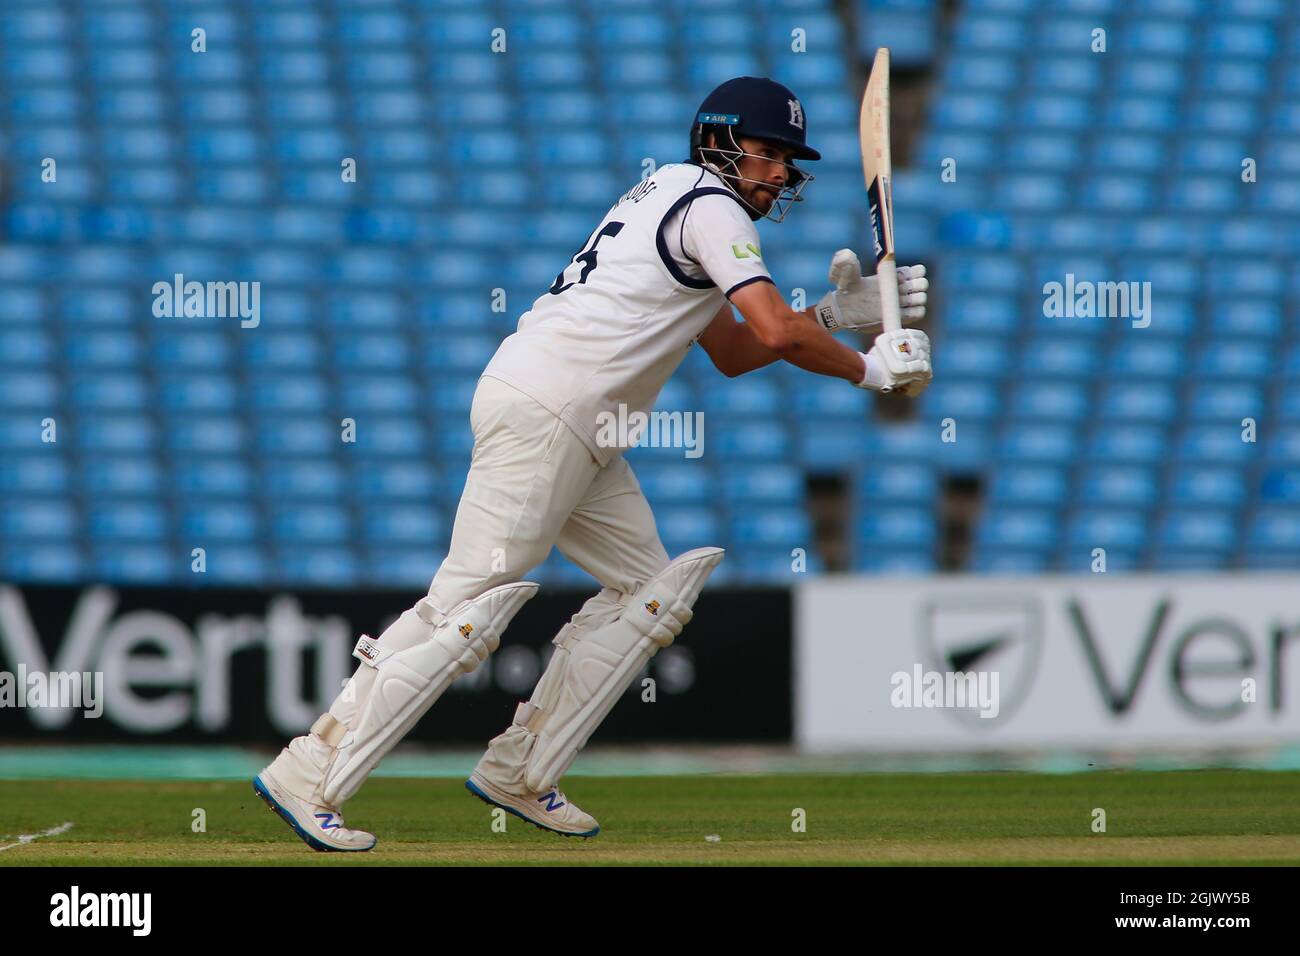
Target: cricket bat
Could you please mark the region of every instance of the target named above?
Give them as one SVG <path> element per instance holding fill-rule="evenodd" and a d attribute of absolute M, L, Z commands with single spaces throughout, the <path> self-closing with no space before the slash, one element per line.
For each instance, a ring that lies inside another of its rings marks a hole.
<path fill-rule="evenodd" d="M 896 269 L 891 182 L 889 49 L 882 47 L 877 51 L 861 106 L 860 117 L 860 139 L 865 180 L 870 209 L 872 240 L 882 306 L 882 329 L 887 332 L 900 330 L 901 324 Z"/>

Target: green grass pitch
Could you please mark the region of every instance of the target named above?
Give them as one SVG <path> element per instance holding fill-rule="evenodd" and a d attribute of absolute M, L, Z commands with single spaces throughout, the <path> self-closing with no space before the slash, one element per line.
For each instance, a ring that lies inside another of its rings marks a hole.
<path fill-rule="evenodd" d="M 452 779 L 376 778 L 348 806 L 348 824 L 376 832 L 380 844 L 368 854 L 313 853 L 255 796 L 248 781 L 174 782 L 59 780 L 0 781 L 0 847 L 70 820 L 73 829 L 0 851 L 0 867 L 31 865 L 262 865 L 363 866 L 376 865 L 896 865 L 923 864 L 989 865 L 1300 865 L 1300 772 L 1232 771 L 1111 771 L 1063 775 L 1021 773 L 746 775 L 655 777 L 575 777 L 566 782 L 566 793 L 601 822 L 602 834 L 591 840 L 555 836 L 508 815 L 504 833 L 494 831 L 491 810 Z M 1095 807 L 1106 813 L 1106 833 L 1092 832 Z M 207 832 L 192 832 L 195 809 L 205 811 Z M 805 813 L 806 832 L 794 832 L 797 808 Z"/>

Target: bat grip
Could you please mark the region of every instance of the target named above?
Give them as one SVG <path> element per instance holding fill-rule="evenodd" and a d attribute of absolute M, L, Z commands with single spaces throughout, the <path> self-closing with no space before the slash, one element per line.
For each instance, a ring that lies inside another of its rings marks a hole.
<path fill-rule="evenodd" d="M 882 331 L 888 332 L 901 330 L 902 326 L 900 312 L 896 264 L 891 254 L 883 259 L 877 264 L 877 272 L 881 304 Z"/>

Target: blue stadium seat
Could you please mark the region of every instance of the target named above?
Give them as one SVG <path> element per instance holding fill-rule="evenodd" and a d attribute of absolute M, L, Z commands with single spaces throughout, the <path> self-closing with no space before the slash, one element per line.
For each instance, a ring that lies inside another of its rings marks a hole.
<path fill-rule="evenodd" d="M 876 501 L 889 502 L 925 504 L 933 501 L 938 491 L 938 481 L 934 470 L 926 466 L 913 463 L 872 462 L 863 466 L 855 480 L 855 493 L 861 507 L 865 507 Z"/>
<path fill-rule="evenodd" d="M 256 510 L 247 503 L 228 502 L 192 502 L 184 504 L 181 509 L 179 525 L 182 539 L 191 546 L 205 546 L 206 541 L 239 541 L 252 544 L 261 534 L 262 528 Z"/>
<path fill-rule="evenodd" d="M 1159 523 L 1156 533 L 1156 542 L 1171 553 L 1179 551 L 1200 552 L 1228 552 L 1235 546 L 1239 532 L 1236 516 L 1232 512 L 1198 509 L 1190 511 L 1171 511 L 1166 513 Z"/>
<path fill-rule="evenodd" d="M 1048 551 L 1023 551 L 1007 550 L 998 545 L 997 547 L 976 549 L 970 562 L 970 570 L 975 573 L 995 575 L 1010 574 L 1015 575 L 1040 574 L 1050 570 L 1050 559 Z"/>
<path fill-rule="evenodd" d="M 353 465 L 351 479 L 356 494 L 363 500 L 431 500 L 445 494 L 454 494 L 458 497 L 464 481 L 464 472 L 447 472 L 446 481 L 429 463 L 405 461 L 388 461 L 379 466 L 369 462 Z"/>
<path fill-rule="evenodd" d="M 1087 389 L 1079 383 L 1030 381 L 1015 388 L 1010 404 L 1010 410 L 1013 416 L 1063 422 L 1078 422 L 1091 408 Z"/>
<path fill-rule="evenodd" d="M 1241 346 L 1225 346 L 1223 350 L 1209 351 L 1203 358 L 1218 357 L 1218 362 L 1204 361 L 1197 364 L 1217 384 L 1205 384 L 1193 389 L 1186 407 L 1193 420 L 1240 422 L 1244 417 L 1260 418 L 1264 414 L 1265 402 L 1262 389 L 1248 380 L 1218 383 L 1227 375 L 1249 373 L 1241 367 L 1245 362 L 1233 361 L 1232 352 L 1238 350 Z M 1266 356 L 1261 354 L 1261 360 L 1266 360 Z"/>
<path fill-rule="evenodd" d="M 973 419 L 986 421 L 997 417 L 1001 410 L 1002 393 L 995 381 L 974 379 L 949 379 L 945 377 L 938 379 L 922 393 L 919 402 L 924 413 L 941 418 L 950 416 L 963 421 Z"/>
<path fill-rule="evenodd" d="M 989 509 L 977 526 L 975 537 L 977 545 L 982 548 L 1043 550 L 1052 547 L 1060 540 L 1061 530 L 1058 518 L 1054 511 L 1043 509 L 1028 509 L 1009 502 L 1006 506 Z"/>
<path fill-rule="evenodd" d="M 225 454 L 236 453 L 246 450 L 248 443 L 247 429 L 242 421 L 223 416 L 191 417 L 171 419 L 163 432 L 165 444 L 171 451 L 185 455 L 198 454 Z"/>
<path fill-rule="evenodd" d="M 805 483 L 802 471 L 794 466 L 781 463 L 755 463 L 726 477 L 726 498 L 739 504 L 752 504 L 756 506 L 769 506 L 803 507 L 805 493 Z"/>
<path fill-rule="evenodd" d="M 1039 58 L 1030 65 L 1028 83 L 1034 88 L 1066 93 L 1091 93 L 1098 89 L 1102 81 L 1103 73 L 1100 64 L 1090 59 L 1063 57 Z M 1048 23 L 1041 37 L 1048 44 L 1056 44 L 1064 40 L 1067 51 L 1082 49 L 1087 43 L 1079 44 L 1080 34 L 1087 35 L 1089 29 L 1080 30 L 1079 22 L 1066 22 Z"/>
<path fill-rule="evenodd" d="M 256 442 L 258 450 L 264 454 L 287 454 L 327 456 L 335 452 L 341 443 L 341 429 L 326 421 L 293 417 L 285 418 L 264 418 L 258 420 Z"/>
<path fill-rule="evenodd" d="M 1065 502 L 1068 488 L 1067 471 L 1061 467 L 1042 465 L 1024 465 L 1016 463 L 1008 463 L 996 469 L 989 484 L 988 497 L 992 503 L 1002 506 L 1059 506 Z"/>
<path fill-rule="evenodd" d="M 954 92 L 945 97 L 937 104 L 934 119 L 937 125 L 947 129 L 991 129 L 999 126 L 1006 111 L 1005 98 L 994 93 L 984 91 L 979 93 Z"/>
<path fill-rule="evenodd" d="M 1007 350 L 1003 341 L 998 339 L 963 338 L 946 343 L 941 358 L 936 356 L 936 363 L 940 362 L 946 374 L 970 377 L 995 377 L 1005 372 L 1008 362 Z"/>
<path fill-rule="evenodd" d="M 1032 92 L 1025 94 L 1016 112 L 1029 129 L 1073 132 L 1086 130 L 1093 120 L 1086 97 L 1059 93 Z M 998 122 L 1004 121 L 999 117 Z"/>
<path fill-rule="evenodd" d="M 411 413 L 419 410 L 419 394 L 413 379 L 402 377 L 395 377 L 390 374 L 364 377 L 352 376 L 343 379 L 339 384 L 339 396 L 345 409 L 358 414 L 375 413 Z"/>
<path fill-rule="evenodd" d="M 97 451 L 135 452 L 141 453 L 151 451 L 156 446 L 156 435 L 153 422 L 141 416 L 86 413 L 75 426 L 74 437 L 82 448 Z"/>
<path fill-rule="evenodd" d="M 0 331 L 0 355 L 5 365 L 25 367 L 51 365 L 55 352 L 52 338 L 39 330 L 24 330 L 16 329 Z"/>
<path fill-rule="evenodd" d="M 1143 96 L 1122 95 L 1107 102 L 1102 112 L 1102 123 L 1109 129 L 1122 132 L 1167 133 L 1176 129 L 1178 118 L 1176 102 L 1151 95 Z"/>
<path fill-rule="evenodd" d="M 859 555 L 877 554 L 895 549 L 931 549 L 937 540 L 936 517 L 930 508 L 891 506 L 887 508 L 874 505 L 861 511 L 856 522 Z"/>
<path fill-rule="evenodd" d="M 1132 465 L 1113 465 L 1100 468 L 1093 468 L 1084 473 L 1079 485 L 1078 502 L 1088 505 L 1106 505 L 1140 507 L 1150 506 L 1156 503 L 1158 495 L 1158 484 L 1154 470 Z"/>
<path fill-rule="evenodd" d="M 186 580 L 199 584 L 208 584 L 230 586 L 261 586 L 270 576 L 269 562 L 260 548 L 231 541 L 217 541 L 204 546 L 204 570 L 202 574 L 194 574 Z M 193 559 L 188 570 L 193 571 Z"/>
<path fill-rule="evenodd" d="M 1043 335 L 1031 339 L 1025 353 L 1027 366 L 1024 371 L 1054 377 L 1089 378 L 1100 369 L 1099 349 L 1096 343 L 1085 339 Z"/>
<path fill-rule="evenodd" d="M 745 547 L 749 546 L 811 549 L 816 542 L 809 516 L 803 508 L 773 505 L 769 504 L 762 509 L 738 511 L 730 520 L 731 538 L 738 546 Z"/>
<path fill-rule="evenodd" d="M 1093 429 L 1083 453 L 1086 459 L 1100 463 L 1143 462 L 1156 463 L 1163 459 L 1167 452 L 1169 440 L 1163 428 L 1157 425 L 1130 425 L 1120 429 L 1106 424 Z"/>
<path fill-rule="evenodd" d="M 1066 424 L 1040 424 L 1028 422 L 1018 422 L 1006 425 L 1000 432 L 998 454 L 1018 462 L 1037 462 L 1053 464 L 1065 463 L 1073 460 L 1077 454 L 1076 439 L 1076 429 Z"/>
<path fill-rule="evenodd" d="M 967 295 L 956 301 L 949 303 L 944 313 L 944 327 L 951 333 L 970 334 L 974 335 L 1004 333 L 1012 331 L 1018 324 L 1018 315 L 1015 300 L 1009 296 L 991 295 Z"/>
<path fill-rule="evenodd" d="M 1168 159 L 1164 143 L 1158 136 L 1149 135 L 1127 134 L 1123 136 L 1101 135 L 1095 138 L 1089 164 L 1092 168 L 1111 170 L 1117 172 L 1127 171 L 1138 172 L 1144 171 L 1157 172 Z"/>
<path fill-rule="evenodd" d="M 1300 505 L 1300 473 L 1293 469 L 1277 468 L 1265 472 L 1261 478 L 1259 486 L 1259 497 L 1262 502 L 1289 505 Z"/>
<path fill-rule="evenodd" d="M 654 506 L 661 502 L 675 504 L 705 505 L 712 501 L 719 485 L 710 471 L 692 465 L 648 462 L 643 464 L 639 463 L 634 471 L 643 492 Z M 747 469 L 736 475 L 748 475 Z"/>
<path fill-rule="evenodd" d="M 1152 184 L 1147 178 L 1131 174 L 1105 173 L 1094 177 L 1084 184 L 1081 194 L 1085 208 L 1107 211 L 1128 211 L 1149 209 L 1155 206 L 1157 197 L 1152 190 Z"/>
<path fill-rule="evenodd" d="M 38 543 L 22 541 L 9 546 L 0 545 L 0 579 L 17 582 L 76 584 L 83 580 L 86 575 L 86 563 L 80 548 L 73 544 L 62 542 Z"/>
<path fill-rule="evenodd" d="M 776 414 L 783 406 L 783 397 L 773 382 L 756 379 L 741 379 L 726 383 L 726 386 L 706 391 L 701 397 L 705 413 L 764 416 Z M 660 407 L 667 408 L 671 406 L 661 403 Z"/>
<path fill-rule="evenodd" d="M 10 454 L 0 457 L 0 495 L 55 495 L 66 493 L 72 484 L 72 470 L 68 461 L 57 453 L 57 445 L 49 445 L 46 452 L 35 451 L 25 454 Z M 110 474 L 114 473 L 115 460 L 109 458 L 102 471 Z"/>
<path fill-rule="evenodd" d="M 290 458 L 286 459 L 270 459 L 260 462 L 260 487 L 270 499 L 306 500 L 319 499 L 325 501 L 338 500 L 347 489 L 344 471 L 338 462 L 329 458 L 311 459 Z"/>
<path fill-rule="evenodd" d="M 71 538 L 80 525 L 77 513 L 71 502 L 63 499 L 11 497 L 0 504 L 0 534 L 7 539 L 28 539 Z"/>
<path fill-rule="evenodd" d="M 977 16 L 972 12 L 960 18 L 956 25 L 953 40 L 956 47 L 967 50 L 1008 55 L 1025 49 L 1029 42 L 1024 22 L 1018 19 L 1010 19 L 1004 16 Z"/>
<path fill-rule="evenodd" d="M 779 459 L 788 456 L 791 450 L 790 435 L 783 429 L 775 428 L 766 423 L 748 421 L 711 418 L 709 422 L 709 444 L 721 457 L 735 459 Z"/>
<path fill-rule="evenodd" d="M 716 510 L 708 507 L 668 506 L 660 509 L 656 516 L 656 523 L 661 537 L 671 555 L 710 543 L 715 544 L 723 540 L 723 522 Z M 673 546 L 667 547 L 671 541 Z"/>
<path fill-rule="evenodd" d="M 937 456 L 943 437 L 937 428 L 928 422 L 909 422 L 896 424 L 879 423 L 862 434 L 861 461 L 927 461 Z M 973 439 L 979 432 L 972 425 L 960 431 L 961 442 Z"/>
<path fill-rule="evenodd" d="M 167 509 L 163 503 L 152 500 L 148 501 L 124 500 L 112 501 L 101 498 L 89 509 L 87 527 L 92 539 L 121 539 L 130 540 L 161 539 L 168 533 L 169 527 Z"/>
<path fill-rule="evenodd" d="M 1229 421 L 1207 425 L 1191 425 L 1182 430 L 1177 443 L 1176 454 L 1181 462 L 1212 464 L 1245 463 L 1256 456 L 1256 446 L 1243 440 L 1241 426 L 1235 422 Z"/>
<path fill-rule="evenodd" d="M 946 88 L 957 90 L 975 90 L 979 89 L 1008 90 L 1015 86 L 1019 78 L 1018 65 L 1015 60 L 1002 56 L 955 51 L 943 66 L 943 83 Z"/>
<path fill-rule="evenodd" d="M 291 377 L 271 376 L 259 376 L 251 381 L 249 391 L 252 406 L 260 411 L 286 413 L 300 412 L 324 414 L 328 394 L 325 383 L 322 379 L 299 372 Z"/>
<path fill-rule="evenodd" d="M 178 493 L 198 498 L 226 498 L 235 499 L 249 497 L 255 486 L 252 467 L 244 458 L 201 457 L 185 456 L 174 461 L 171 470 L 171 483 Z"/>
<path fill-rule="evenodd" d="M 1166 382 L 1129 383 L 1119 382 L 1108 385 L 1101 390 L 1099 411 L 1102 418 L 1131 422 L 1143 422 L 1162 423 L 1170 420 L 1178 407 L 1177 393 L 1173 384 Z"/>
<path fill-rule="evenodd" d="M 770 549 L 751 546 L 734 558 L 730 557 L 724 563 L 732 562 L 737 572 L 733 580 L 739 583 L 765 584 L 775 586 L 791 586 L 799 582 L 801 575 L 818 575 L 826 569 L 820 556 L 805 549 L 799 561 L 801 570 L 796 570 L 796 557 L 791 554 L 791 549 Z"/>
<path fill-rule="evenodd" d="M 437 570 L 441 557 L 439 552 L 446 549 L 434 542 L 424 542 L 422 546 L 408 547 L 397 547 L 389 545 L 364 551 L 362 578 L 356 583 L 366 586 L 390 589 L 399 588 L 425 589 Z"/>
<path fill-rule="evenodd" d="M 380 508 L 367 508 L 361 518 L 361 525 L 365 539 L 370 543 L 402 545 L 424 545 L 431 548 L 449 534 L 449 528 L 437 508 L 415 504 L 395 504 Z"/>
<path fill-rule="evenodd" d="M 1179 468 L 1173 473 L 1169 491 L 1171 503 L 1181 506 L 1199 506 L 1223 508 L 1239 507 L 1246 499 L 1247 493 L 1243 472 L 1235 468 L 1216 466 L 1194 466 Z"/>
<path fill-rule="evenodd" d="M 1030 130 L 1011 132 L 1005 143 L 1003 161 L 1007 166 L 1032 170 L 1048 170 L 1061 171 L 1073 168 L 1078 161 L 1079 139 L 1071 132 Z"/>
<path fill-rule="evenodd" d="M 1070 545 L 1089 549 L 1098 547 L 1123 551 L 1135 551 L 1141 548 L 1146 541 L 1148 532 L 1146 517 L 1142 512 L 1123 509 L 1090 508 L 1078 510 L 1067 517 L 1065 536 Z"/>
<path fill-rule="evenodd" d="M 360 578 L 362 568 L 357 556 L 350 548 L 336 546 L 328 547 L 315 542 L 303 545 L 287 545 L 279 550 L 274 557 L 271 581 L 310 581 L 318 585 L 334 585 L 342 587 L 354 587 Z"/>
<path fill-rule="evenodd" d="M 930 551 L 890 551 L 888 552 L 869 552 L 859 555 L 854 562 L 854 569 L 861 572 L 877 575 L 930 575 L 937 569 L 937 564 Z"/>
<path fill-rule="evenodd" d="M 351 522 L 346 511 L 342 508 L 331 504 L 300 504 L 284 501 L 269 516 L 270 527 L 275 541 L 291 543 L 303 542 L 318 543 L 340 542 L 351 540 Z"/>
<path fill-rule="evenodd" d="M 0 373 L 0 406 L 9 409 L 50 409 L 58 400 L 59 389 L 57 377 L 50 371 L 27 371 L 5 368 Z"/>
<path fill-rule="evenodd" d="M 1291 556 L 1293 561 L 1300 560 L 1300 510 L 1278 506 L 1267 506 L 1256 512 L 1249 524 L 1246 535 L 1246 548 L 1251 549 L 1260 549 L 1286 552 Z"/>
<path fill-rule="evenodd" d="M 1155 378 L 1172 378 L 1184 373 L 1186 366 L 1186 358 L 1182 348 L 1172 343 L 1148 341 L 1120 341 L 1112 347 L 1108 368 L 1114 375 L 1144 379 Z"/>
<path fill-rule="evenodd" d="M 142 584 L 155 584 L 175 582 L 190 577 L 189 552 L 177 553 L 162 544 L 125 544 L 114 542 L 110 545 L 94 547 L 90 575 L 93 579 L 107 583 Z"/>
<path fill-rule="evenodd" d="M 1271 430 L 1269 437 L 1265 441 L 1265 450 L 1266 456 L 1270 463 L 1277 463 L 1284 462 L 1294 464 L 1300 464 L 1300 429 L 1293 425 Z"/>

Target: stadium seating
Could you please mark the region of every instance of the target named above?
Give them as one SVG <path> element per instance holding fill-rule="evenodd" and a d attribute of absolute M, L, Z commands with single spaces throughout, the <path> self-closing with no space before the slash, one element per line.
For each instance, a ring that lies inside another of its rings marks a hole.
<path fill-rule="evenodd" d="M 0 13 L 0 284 L 0 580 L 425 586 L 445 550 L 473 439 L 466 421 L 478 371 L 617 196 L 655 165 L 685 158 L 688 117 L 708 88 L 738 72 L 775 75 L 804 98 L 811 140 L 826 153 L 804 202 L 782 225 L 761 224 L 765 255 L 783 292 L 816 300 L 835 248 L 867 248 L 856 126 L 859 65 L 887 44 L 899 69 L 927 72 L 934 82 L 910 165 L 895 176 L 900 258 L 931 265 L 936 379 L 905 423 L 878 418 L 870 395 L 778 365 L 728 382 L 693 348 L 658 408 L 705 413 L 704 455 L 644 447 L 629 453 L 671 553 L 709 543 L 731 549 L 718 581 L 790 583 L 792 551 L 804 548 L 816 572 L 807 479 L 829 473 L 847 477 L 850 567 L 885 574 L 936 570 L 944 480 L 973 474 L 986 491 L 969 562 L 976 572 L 1087 570 L 1092 547 L 1107 547 L 1110 567 L 1277 567 L 1300 558 L 1300 335 L 1296 321 L 1300 240 L 1300 70 L 1288 61 L 1300 28 L 1294 4 L 996 0 L 857 0 L 564 3 L 235 0 L 183 3 L 11 0 Z M 156 317 L 151 286 L 173 277 L 261 282 L 261 322 Z M 1151 322 L 1046 316 L 1041 287 L 1066 275 L 1151 283 Z M 554 553 L 535 573 L 546 582 L 588 586 L 591 580 Z M 191 549 L 208 550 L 208 574 L 191 574 Z M 1097 22 L 1107 25 L 1109 52 L 1090 51 Z M 1241 182 L 1243 157 L 1258 159 L 1259 183 Z M 957 182 L 938 177 L 945 158 L 957 159 Z M 207 52 L 190 50 L 195 26 L 206 30 Z M 57 159 L 57 180 L 38 175 L 44 157 Z M 493 29 L 505 29 L 507 53 L 492 52 Z M 356 160 L 356 182 L 340 176 L 343 158 Z M 956 422 L 957 441 L 939 440 L 944 420 Z M 1243 418 L 1257 423 L 1256 441 L 1242 441 Z"/>

